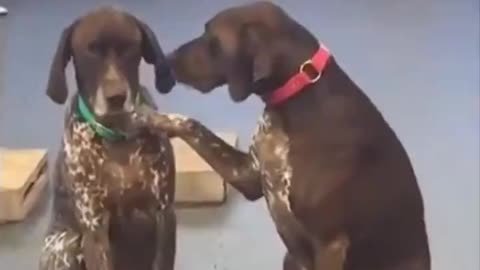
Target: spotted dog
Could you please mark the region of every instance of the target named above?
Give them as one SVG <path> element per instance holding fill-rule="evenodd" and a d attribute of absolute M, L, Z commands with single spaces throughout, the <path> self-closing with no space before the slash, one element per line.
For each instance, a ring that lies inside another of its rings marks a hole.
<path fill-rule="evenodd" d="M 45 237 L 40 260 L 40 270 L 107 270 L 111 269 L 174 270 L 176 243 L 176 220 L 173 208 L 175 181 L 175 168 L 172 147 L 165 133 L 153 133 L 133 123 L 131 117 L 134 107 L 141 104 L 155 110 L 156 106 L 148 91 L 139 84 L 138 68 L 141 58 L 155 67 L 156 87 L 162 93 L 169 92 L 175 83 L 158 42 L 151 29 L 132 15 L 111 7 L 103 7 L 92 11 L 74 22 L 64 30 L 52 63 L 47 90 L 48 96 L 57 103 L 64 104 L 68 95 L 64 69 L 72 57 L 75 70 L 78 90 L 72 98 L 66 113 L 63 139 L 56 163 L 52 172 L 54 191 L 52 222 Z"/>
<path fill-rule="evenodd" d="M 197 121 L 183 117 L 157 114 L 146 108 L 137 111 L 136 119 L 154 130 L 163 130 L 186 141 L 229 183 L 252 201 L 264 196 L 278 232 L 287 250 L 284 260 L 284 270 L 430 270 L 430 254 L 425 222 L 422 196 L 407 153 L 392 129 L 375 106 L 358 86 L 352 81 L 335 60 L 330 51 L 307 30 L 279 7 L 269 2 L 257 2 L 220 11 L 206 23 L 204 33 L 176 49 L 167 57 L 178 81 L 204 93 L 226 85 L 233 101 L 241 102 L 253 94 L 262 98 L 266 105 L 248 154 L 237 150 L 225 143 Z"/>

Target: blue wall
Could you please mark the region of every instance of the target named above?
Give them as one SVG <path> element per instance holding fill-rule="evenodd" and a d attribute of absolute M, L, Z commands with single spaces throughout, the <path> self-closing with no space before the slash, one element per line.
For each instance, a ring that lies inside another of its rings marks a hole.
<path fill-rule="evenodd" d="M 277 2 L 314 33 L 331 49 L 342 66 L 374 101 L 394 128 L 410 154 L 424 195 L 433 257 L 433 270 L 479 270 L 479 45 L 479 4 L 477 0 L 422 0 L 341 0 L 331 1 L 285 0 Z M 10 15 L 0 19 L 0 37 L 7 48 L 0 46 L 0 69 L 5 74 L 0 74 L 0 146 L 45 147 L 56 147 L 60 137 L 64 108 L 56 106 L 45 97 L 44 92 L 49 62 L 61 30 L 76 17 L 100 2 L 121 4 L 153 26 L 166 52 L 200 33 L 206 20 L 222 8 L 245 1 L 222 0 L 132 1 L 100 1 L 30 0 L 0 1 L 10 7 Z M 178 269 L 226 269 L 233 270 L 256 269 L 280 269 L 283 248 L 271 223 L 263 201 L 250 204 L 233 192 L 228 203 L 224 208 L 180 211 Z M 157 96 L 157 100 L 163 110 L 179 112 L 194 116 L 213 128 L 237 131 L 241 136 L 243 148 L 247 145 L 261 107 L 260 102 L 253 98 L 240 105 L 233 105 L 224 89 L 206 97 L 180 87 L 169 96 Z M 41 211 L 24 224 L 0 228 L 0 261 L 5 269 L 31 269 L 35 266 L 42 234 L 49 219 Z M 144 84 L 153 85 L 150 67 L 144 66 Z"/>

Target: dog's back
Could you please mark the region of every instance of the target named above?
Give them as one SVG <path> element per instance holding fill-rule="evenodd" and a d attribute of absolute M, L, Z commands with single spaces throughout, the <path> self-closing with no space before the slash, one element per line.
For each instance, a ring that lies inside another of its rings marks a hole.
<path fill-rule="evenodd" d="M 319 84 L 316 89 L 308 90 L 283 105 L 281 114 L 285 116 L 283 126 L 290 139 L 291 165 L 294 169 L 292 192 L 296 212 L 310 231 L 346 231 L 351 239 L 345 269 L 385 269 L 383 267 L 404 261 L 408 263 L 409 258 L 424 258 L 422 269 L 429 269 L 430 257 L 424 217 L 424 208 L 421 193 L 409 158 L 404 148 L 394 132 L 371 101 L 332 59 Z M 406 265 L 402 269 L 417 269 Z"/>

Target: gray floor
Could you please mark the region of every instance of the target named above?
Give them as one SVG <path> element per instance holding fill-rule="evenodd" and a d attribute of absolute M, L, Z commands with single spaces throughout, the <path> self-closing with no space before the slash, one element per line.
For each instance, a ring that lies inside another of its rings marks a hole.
<path fill-rule="evenodd" d="M 425 198 L 428 224 L 435 270 L 479 270 L 479 70 L 479 0 L 401 0 L 356 0 L 318 1 L 284 0 L 278 2 L 329 46 L 343 67 L 376 103 L 397 132 L 411 156 Z M 0 0 L 0 5 L 5 4 L 10 10 L 10 14 L 0 19 L 0 146 L 15 147 L 43 147 L 56 148 L 61 132 L 63 108 L 52 104 L 44 94 L 48 65 L 62 28 L 75 17 L 101 2 L 121 4 L 153 26 L 166 52 L 201 31 L 206 20 L 221 8 L 244 1 L 224 0 L 171 1 L 151 0 L 122 1 Z M 234 193 L 225 207 L 211 209 L 180 211 L 178 269 L 224 269 L 233 270 L 256 269 L 280 269 L 283 248 L 270 221 L 263 201 L 250 204 Z M 156 97 L 163 110 L 185 113 L 194 116 L 213 128 L 237 131 L 241 136 L 243 147 L 247 144 L 261 106 L 260 102 L 253 98 L 240 105 L 233 105 L 224 90 L 209 96 L 201 96 L 178 87 L 173 95 Z M 35 269 L 41 237 L 48 220 L 44 204 L 39 206 L 32 217 L 22 224 L 0 228 L 0 268 L 20 270 Z M 144 84 L 152 86 L 151 69 L 145 66 Z"/>

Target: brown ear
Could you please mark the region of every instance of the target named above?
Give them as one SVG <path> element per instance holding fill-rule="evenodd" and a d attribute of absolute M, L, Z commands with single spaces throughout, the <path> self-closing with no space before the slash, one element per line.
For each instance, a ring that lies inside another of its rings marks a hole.
<path fill-rule="evenodd" d="M 265 62 L 269 58 L 261 57 L 256 57 L 260 48 L 263 38 L 261 35 L 266 35 L 265 31 L 262 31 L 263 27 L 254 24 L 250 24 L 243 27 L 241 31 L 238 34 L 236 41 L 233 41 L 233 46 L 227 56 L 227 77 L 226 75 L 231 98 L 236 102 L 240 102 L 246 99 L 250 94 L 254 92 L 254 80 L 259 77 L 263 77 L 266 72 L 264 69 L 270 69 L 270 63 Z M 262 60 L 262 63 L 257 62 Z"/>
<path fill-rule="evenodd" d="M 155 83 L 157 90 L 161 93 L 167 93 L 171 91 L 175 84 L 175 80 L 172 73 L 171 69 L 167 62 L 166 58 L 160 46 L 156 36 L 149 26 L 142 22 L 136 19 L 138 25 L 142 33 L 142 53 L 143 57 L 147 63 L 154 65 L 155 75 Z"/>
<path fill-rule="evenodd" d="M 235 54 L 228 57 L 227 64 L 227 74 L 226 78 L 228 83 L 229 92 L 232 100 L 236 102 L 240 102 L 246 99 L 250 95 L 253 84 L 253 57 L 249 55 L 242 49 L 238 49 L 238 50 Z"/>
<path fill-rule="evenodd" d="M 63 104 L 66 102 L 68 95 L 68 91 L 65 72 L 65 69 L 69 61 L 72 56 L 71 41 L 71 37 L 74 27 L 75 23 L 74 23 L 63 30 L 55 53 L 51 64 L 49 78 L 46 93 L 55 103 L 59 104 Z"/>

